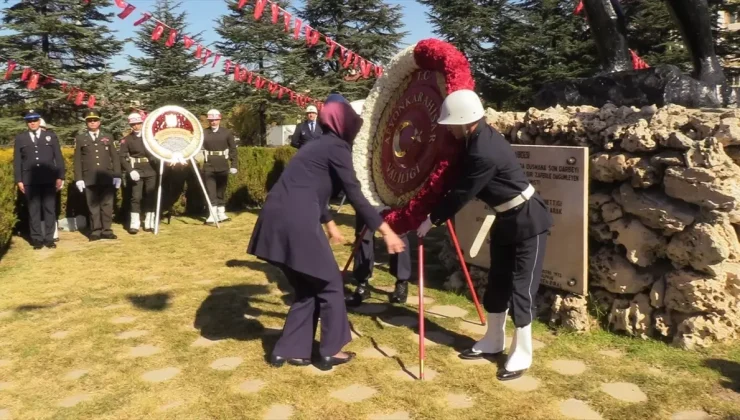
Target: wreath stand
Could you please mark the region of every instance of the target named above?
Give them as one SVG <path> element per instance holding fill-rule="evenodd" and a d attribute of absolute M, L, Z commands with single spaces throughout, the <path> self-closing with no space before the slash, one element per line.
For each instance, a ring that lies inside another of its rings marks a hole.
<path fill-rule="evenodd" d="M 195 159 L 192 156 L 188 159 L 191 165 L 199 182 L 209 209 L 209 213 L 215 221 L 216 227 L 220 229 L 217 216 L 214 211 L 198 169 Z M 159 178 L 159 182 L 157 196 L 156 213 L 154 227 L 154 234 L 157 235 L 159 226 L 161 205 L 162 186 L 164 166 L 164 161 L 160 159 Z"/>
<path fill-rule="evenodd" d="M 423 239 L 418 237 L 418 270 L 419 324 L 419 380 L 424 380 L 425 342 L 424 290 L 424 254 Z M 464 274 L 482 325 L 486 325 L 485 319 L 471 278 L 460 246 L 457 237 L 452 221 L 448 219 L 446 224 L 456 250 L 457 256 Z M 344 278 L 365 234 L 368 228 L 365 226 L 353 245 L 353 249 L 347 262 L 342 272 Z"/>

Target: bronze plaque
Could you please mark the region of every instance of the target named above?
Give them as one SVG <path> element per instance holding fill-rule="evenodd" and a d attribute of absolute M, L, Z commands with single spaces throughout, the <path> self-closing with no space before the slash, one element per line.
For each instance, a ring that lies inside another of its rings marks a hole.
<path fill-rule="evenodd" d="M 588 249 L 587 245 L 588 187 L 588 149 L 583 147 L 519 145 L 512 145 L 529 180 L 544 200 L 550 210 L 554 220 L 548 239 L 541 284 L 581 295 L 587 294 L 587 277 Z M 471 247 L 486 215 L 493 213 L 491 209 L 481 201 L 475 199 L 463 208 L 455 217 L 455 227 L 461 247 L 467 263 L 484 268 L 490 268 L 490 237 L 486 233 L 486 239 L 477 255 L 471 258 Z"/>

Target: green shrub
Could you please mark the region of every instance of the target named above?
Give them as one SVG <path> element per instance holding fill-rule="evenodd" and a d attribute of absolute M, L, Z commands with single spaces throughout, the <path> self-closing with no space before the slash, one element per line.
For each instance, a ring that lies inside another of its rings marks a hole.
<path fill-rule="evenodd" d="M 286 164 L 295 153 L 295 149 L 289 146 L 279 148 L 239 147 L 239 172 L 235 175 L 230 175 L 226 195 L 229 210 L 238 210 L 253 206 L 260 206 L 265 202 L 268 191 L 277 180 Z M 0 149 L 0 250 L 6 247 L 15 228 L 25 232 L 27 216 L 25 205 L 14 184 L 12 149 Z M 165 169 L 165 180 L 162 207 L 163 211 L 171 210 L 173 214 L 193 213 L 200 214 L 205 211 L 205 202 L 201 188 L 190 167 L 178 173 Z M 65 188 L 61 191 L 58 209 L 61 218 L 87 214 L 84 196 L 74 186 L 73 148 L 64 147 L 62 151 L 65 159 L 66 171 Z M 121 198 L 127 193 L 123 190 L 117 194 L 115 207 L 119 222 L 125 220 L 126 205 Z M 167 182 L 173 178 L 179 178 L 181 182 Z"/>

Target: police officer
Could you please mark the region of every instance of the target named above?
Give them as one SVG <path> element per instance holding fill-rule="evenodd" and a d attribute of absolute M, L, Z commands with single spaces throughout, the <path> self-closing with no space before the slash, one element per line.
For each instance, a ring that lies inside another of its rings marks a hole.
<path fill-rule="evenodd" d="M 79 191 L 85 193 L 87 203 L 90 215 L 91 230 L 90 241 L 95 241 L 101 239 L 117 239 L 111 228 L 114 202 L 116 191 L 121 185 L 121 181 L 119 155 L 114 146 L 114 139 L 112 135 L 100 129 L 100 113 L 91 109 L 85 116 L 87 130 L 75 137 L 75 149 L 74 160 L 76 185 Z"/>
<path fill-rule="evenodd" d="M 56 194 L 64 186 L 65 166 L 58 139 L 55 133 L 51 131 L 44 131 L 40 129 L 40 115 L 34 110 L 29 110 L 23 115 L 29 130 L 16 135 L 14 143 L 14 175 L 17 186 L 26 199 L 29 213 L 31 243 L 36 250 L 43 248 L 56 248 L 53 237 L 56 221 Z M 43 215 L 44 226 L 43 231 L 41 221 Z"/>
<path fill-rule="evenodd" d="M 308 142 L 319 138 L 324 133 L 317 121 L 318 112 L 316 106 L 311 105 L 306 108 L 306 120 L 297 126 L 295 131 L 291 139 L 291 146 L 299 149 Z"/>
<path fill-rule="evenodd" d="M 59 241 L 58 232 L 58 220 L 55 219 L 54 230 L 53 239 L 54 243 Z M 45 121 L 42 117 L 39 121 L 40 123 L 40 128 L 42 131 L 46 131 L 48 129 Z M 42 229 L 42 233 L 46 232 L 45 231 L 45 225 L 43 224 L 41 225 Z"/>
<path fill-rule="evenodd" d="M 128 116 L 128 121 L 133 131 L 121 140 L 119 153 L 121 166 L 128 174 L 132 182 L 131 211 L 128 233 L 137 234 L 141 223 L 140 213 L 143 208 L 145 214 L 144 231 L 151 232 L 153 229 L 155 218 L 154 208 L 156 204 L 156 172 L 154 159 L 145 147 L 141 132 L 143 124 L 142 116 L 138 113 L 133 113 Z"/>
<path fill-rule="evenodd" d="M 202 150 L 204 156 L 203 171 L 204 182 L 209 199 L 213 207 L 210 212 L 206 224 L 215 223 L 214 216 L 215 213 L 219 223 L 230 219 L 225 212 L 225 195 L 228 179 L 228 174 L 237 174 L 238 156 L 234 136 L 230 130 L 220 127 L 221 115 L 218 110 L 213 109 L 208 111 L 207 117 L 211 126 L 204 130 L 204 140 Z"/>
<path fill-rule="evenodd" d="M 465 155 L 462 164 L 462 176 L 455 187 L 436 205 L 428 218 L 416 232 L 423 237 L 433 225 L 443 224 L 475 196 L 494 209 L 495 215 L 490 233 L 490 268 L 487 288 L 484 298 L 484 306 L 488 313 L 488 325 L 486 335 L 473 346 L 459 354 L 462 359 L 474 359 L 497 356 L 504 352 L 506 315 L 510 309 L 516 330 L 505 366 L 496 373 L 499 380 L 517 379 L 532 364 L 532 342 L 531 323 L 534 317 L 534 300 L 539 286 L 547 238 L 552 219 L 546 206 L 529 182 L 517 159 L 512 147 L 500 134 L 486 123 L 482 104 L 477 94 L 469 90 L 461 90 L 449 94 L 442 104 L 438 124 L 448 125 L 455 137 L 465 142 Z"/>

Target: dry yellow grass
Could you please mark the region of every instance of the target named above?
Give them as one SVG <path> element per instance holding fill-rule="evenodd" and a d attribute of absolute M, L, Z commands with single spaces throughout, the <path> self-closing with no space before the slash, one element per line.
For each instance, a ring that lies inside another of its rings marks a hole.
<path fill-rule="evenodd" d="M 394 348 L 398 355 L 382 358 L 359 357 L 357 361 L 319 376 L 312 368 L 269 368 L 263 357 L 273 344 L 287 309 L 284 283 L 278 271 L 244 253 L 256 215 L 247 211 L 217 230 L 193 219 L 175 219 L 156 237 L 150 234 L 128 235 L 118 226 L 119 241 L 90 243 L 79 233 L 63 233 L 57 250 L 34 251 L 17 237 L 0 266 L 0 418 L 109 419 L 173 418 L 188 419 L 260 419 L 275 405 L 290 405 L 295 419 L 364 419 L 380 413 L 399 419 L 402 411 L 416 419 L 560 419 L 559 403 L 572 397 L 586 402 L 606 419 L 669 419 L 674 412 L 700 409 L 718 418 L 740 418 L 740 346 L 718 346 L 703 353 L 684 352 L 656 342 L 646 342 L 599 332 L 587 335 L 555 334 L 539 323 L 535 327 L 535 337 L 546 345 L 536 352 L 535 363 L 527 375 L 540 381 L 537 390 L 527 392 L 512 390 L 495 380 L 495 365 L 464 365 L 455 358 L 455 348 L 463 348 L 473 342 L 457 319 L 428 317 L 427 330 L 441 332 L 454 339 L 453 344 L 427 347 L 427 368 L 438 373 L 432 381 L 402 381 L 394 375 L 418 364 L 418 347 L 410 337 L 412 329 L 384 324 L 394 316 L 417 316 L 414 306 L 396 306 L 379 315 L 350 314 L 353 329 L 360 335 L 347 348 L 360 353 L 375 346 Z M 462 297 L 439 290 L 442 280 L 439 267 L 429 266 L 429 294 L 437 305 L 456 305 L 468 311 L 467 319 L 476 320 L 474 307 Z M 605 382 L 632 382 L 649 397 L 645 402 L 624 404 L 599 389 Z M 331 394 L 356 383 L 376 390 L 374 396 L 355 403 L 342 402 Z M 587 369 L 578 376 L 567 376 L 554 372 L 547 364 L 556 359 L 583 360 Z M 448 393 L 468 396 L 470 408 L 454 409 L 447 401 Z M 377 267 L 373 286 L 392 286 L 393 280 L 383 267 Z M 161 382 L 148 382 L 141 377 L 154 370 L 176 375 Z M 353 238 L 351 214 L 340 217 L 348 242 Z M 351 245 L 336 246 L 337 261 L 344 265 Z M 226 358 L 236 366 L 233 370 L 213 369 L 213 362 Z M 602 350 L 619 350 L 624 354 L 618 360 L 598 353 Z M 380 289 L 372 302 L 384 305 L 388 300 Z"/>

